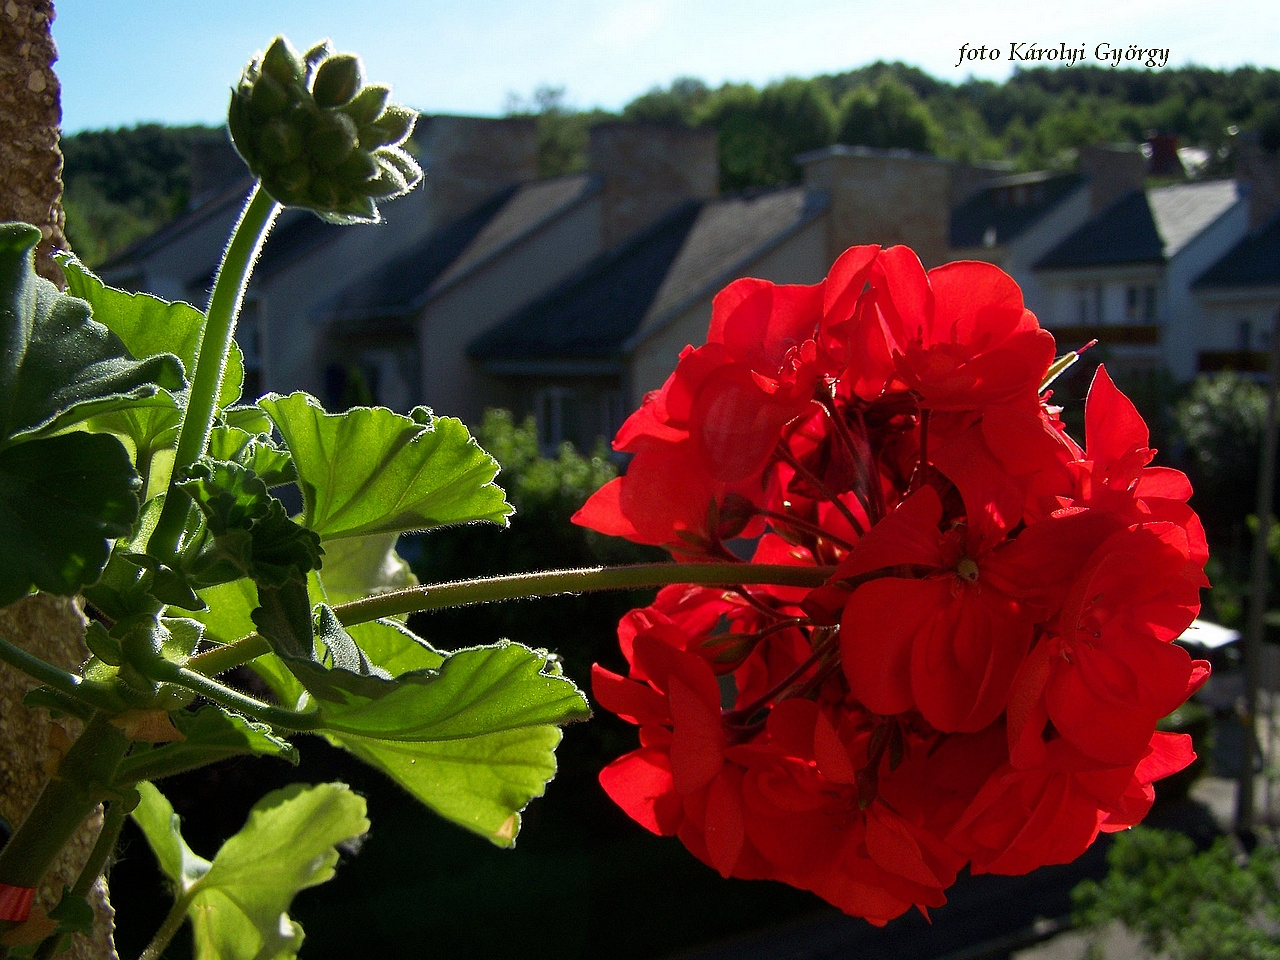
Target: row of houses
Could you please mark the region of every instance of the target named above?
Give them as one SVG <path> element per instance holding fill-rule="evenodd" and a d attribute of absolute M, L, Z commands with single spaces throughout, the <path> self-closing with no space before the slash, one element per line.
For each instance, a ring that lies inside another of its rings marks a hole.
<path fill-rule="evenodd" d="M 546 445 L 611 435 L 628 411 L 666 378 L 683 346 L 704 340 L 714 294 L 733 278 L 750 275 L 787 283 L 816 283 L 841 251 L 855 243 L 910 244 L 928 265 L 964 258 L 996 262 L 1021 284 L 1028 305 L 1066 348 L 1099 338 L 1114 365 L 1165 370 L 1181 381 L 1208 369 L 1261 367 L 1280 300 L 1280 159 L 1255 147 L 1242 150 L 1235 179 L 1148 184 L 1149 149 L 1105 144 L 1081 151 L 1078 172 L 1014 174 L 901 151 L 834 146 L 802 155 L 800 185 L 729 195 L 718 194 L 718 152 L 715 131 L 610 122 L 591 129 L 587 171 L 557 178 L 537 178 L 537 130 L 532 120 L 437 116 L 424 118 L 415 136 L 427 174 L 422 188 L 384 207 L 384 224 L 339 229 L 300 211 L 286 211 L 266 245 L 237 331 L 254 391 L 307 389 L 334 406 L 363 393 L 397 410 L 420 404 L 473 423 L 489 405 L 535 414 Z M 193 205 L 186 214 L 103 266 L 102 277 L 117 286 L 203 304 L 225 240 L 248 190 L 248 180 L 222 144 L 193 160 Z"/>

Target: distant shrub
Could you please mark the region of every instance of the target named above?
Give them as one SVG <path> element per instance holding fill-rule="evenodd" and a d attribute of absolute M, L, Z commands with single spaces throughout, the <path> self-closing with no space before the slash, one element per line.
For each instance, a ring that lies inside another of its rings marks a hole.
<path fill-rule="evenodd" d="M 1142 936 L 1147 947 L 1177 960 L 1280 960 L 1280 939 L 1275 932 L 1280 913 L 1277 903 L 1280 890 L 1277 874 L 1280 857 L 1272 848 L 1260 846 L 1248 858 L 1238 854 L 1230 838 L 1219 838 L 1209 850 L 1198 854 L 1192 841 L 1181 834 L 1138 827 L 1119 835 L 1108 853 L 1109 872 L 1102 882 L 1085 881 L 1073 890 L 1076 923 L 1099 929 L 1115 919 Z"/>

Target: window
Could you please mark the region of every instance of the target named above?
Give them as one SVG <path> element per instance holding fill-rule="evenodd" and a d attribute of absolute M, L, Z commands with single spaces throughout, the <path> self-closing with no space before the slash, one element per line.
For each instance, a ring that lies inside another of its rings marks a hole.
<path fill-rule="evenodd" d="M 1240 352 L 1248 352 L 1252 347 L 1252 323 L 1248 320 L 1239 320 L 1237 326 L 1237 342 L 1236 349 Z"/>
<path fill-rule="evenodd" d="M 1148 285 L 1144 287 L 1143 308 L 1143 312 L 1142 317 L 1145 323 L 1154 323 L 1157 321 L 1157 287 L 1154 285 Z"/>
<path fill-rule="evenodd" d="M 1139 314 L 1139 305 L 1140 295 L 1139 288 L 1131 285 L 1126 288 L 1125 315 L 1126 320 L 1130 322 L 1137 321 Z"/>

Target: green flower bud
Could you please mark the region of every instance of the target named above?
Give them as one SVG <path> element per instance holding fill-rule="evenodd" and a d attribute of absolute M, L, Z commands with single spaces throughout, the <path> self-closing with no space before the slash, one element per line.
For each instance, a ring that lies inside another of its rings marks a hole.
<path fill-rule="evenodd" d="M 348 54 L 339 54 L 324 60 L 317 69 L 313 86 L 313 94 L 318 105 L 322 107 L 339 107 L 349 102 L 362 85 L 363 81 L 361 64 L 358 58 Z"/>
<path fill-rule="evenodd" d="M 270 73 L 262 73 L 253 81 L 250 96 L 250 104 L 257 115 L 267 117 L 279 116 L 290 106 L 290 96 L 284 85 L 280 84 Z"/>
<path fill-rule="evenodd" d="M 389 88 L 379 85 L 371 85 L 363 88 L 342 108 L 360 127 L 366 125 L 377 119 L 386 110 L 390 92 Z"/>
<path fill-rule="evenodd" d="M 304 55 L 306 75 L 309 80 L 320 62 L 333 55 L 334 51 L 331 43 L 327 38 L 310 48 Z"/>
<path fill-rule="evenodd" d="M 282 87 L 288 87 L 299 81 L 305 80 L 305 66 L 296 52 L 285 38 L 277 36 L 261 59 L 261 70 L 274 78 Z"/>
<path fill-rule="evenodd" d="M 298 160 L 280 167 L 274 174 L 273 181 L 281 192 L 291 196 L 298 196 L 304 191 L 310 178 L 311 173 L 305 162 Z"/>
<path fill-rule="evenodd" d="M 357 146 L 358 138 L 355 123 L 346 114 L 334 111 L 325 113 L 318 125 L 307 135 L 306 142 L 309 155 L 320 170 L 329 171 L 337 169 Z"/>
<path fill-rule="evenodd" d="M 355 149 L 343 162 L 337 172 L 340 178 L 347 183 L 359 183 L 363 184 L 377 176 L 381 168 L 376 158 L 368 152 L 362 149 Z"/>
<path fill-rule="evenodd" d="M 385 146 L 396 146 L 404 142 L 412 132 L 417 116 L 416 112 L 396 105 L 391 105 L 385 111 L 382 116 L 360 130 L 360 145 L 366 149 L 372 149 Z"/>
<path fill-rule="evenodd" d="M 326 41 L 301 56 L 282 38 L 276 38 L 265 52 L 251 60 L 233 91 L 227 117 L 233 142 L 264 190 L 279 203 L 309 208 L 325 219 L 340 223 L 375 222 L 379 219 L 376 201 L 400 196 L 421 180 L 422 170 L 399 146 L 411 133 L 417 113 L 390 102 L 386 86 L 364 86 L 360 60 L 350 54 L 336 54 Z"/>
<path fill-rule="evenodd" d="M 403 149 L 396 147 L 389 147 L 378 150 L 374 155 L 387 167 L 395 171 L 404 182 L 406 191 L 417 185 L 424 175 L 421 166 L 407 153 Z"/>
<path fill-rule="evenodd" d="M 271 166 L 280 167 L 301 157 L 305 146 L 304 138 L 298 128 L 282 119 L 277 119 L 268 122 L 260 131 L 258 141 L 263 157 Z"/>

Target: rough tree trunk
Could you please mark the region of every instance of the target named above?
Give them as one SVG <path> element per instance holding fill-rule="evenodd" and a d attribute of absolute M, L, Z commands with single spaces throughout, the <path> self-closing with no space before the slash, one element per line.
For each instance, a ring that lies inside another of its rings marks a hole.
<path fill-rule="evenodd" d="M 61 119 L 59 82 L 52 68 L 56 53 L 50 30 L 54 14 L 52 0 L 0 0 L 0 165 L 0 221 L 22 220 L 39 226 L 44 237 L 37 251 L 37 271 L 60 285 L 62 274 L 50 254 L 65 247 L 59 133 Z M 0 816 L 15 825 L 21 822 L 45 781 L 53 726 L 45 712 L 26 710 L 20 699 L 33 684 L 25 675 L 0 663 Z M 86 655 L 82 641 L 85 620 L 72 600 L 37 595 L 0 609 L 0 635 L 63 668 L 76 670 Z M 37 901 L 47 909 L 57 902 L 64 884 L 73 884 L 101 825 L 99 812 L 67 848 Z M 77 937 L 70 956 L 82 960 L 113 960 L 112 915 L 104 884 L 98 883 L 90 898 L 98 918 L 92 938 Z"/>

